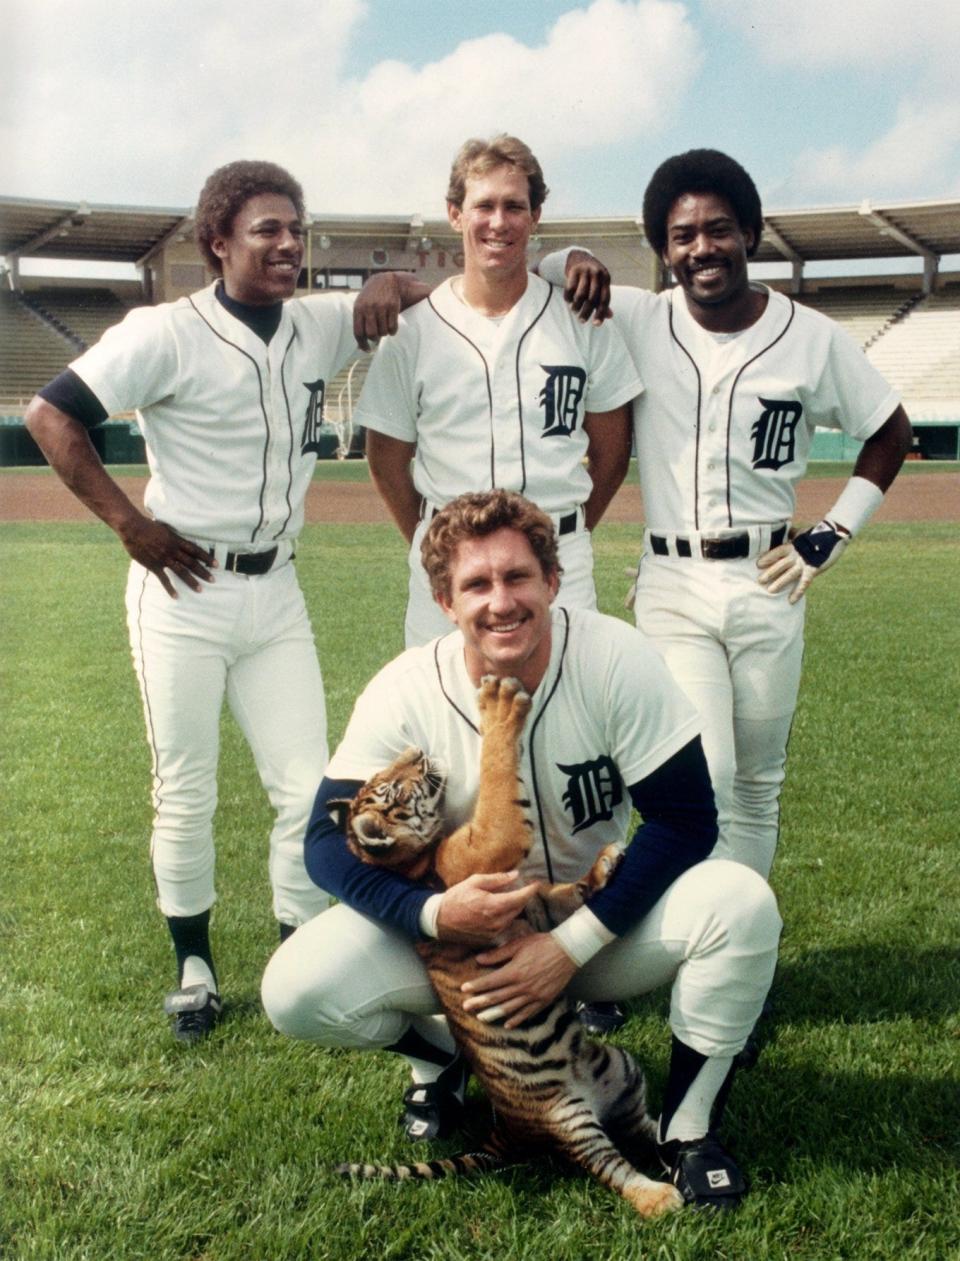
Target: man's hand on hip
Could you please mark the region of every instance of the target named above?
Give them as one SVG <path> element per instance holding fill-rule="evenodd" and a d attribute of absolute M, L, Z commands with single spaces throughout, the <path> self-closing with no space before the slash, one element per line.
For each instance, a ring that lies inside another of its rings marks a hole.
<path fill-rule="evenodd" d="M 177 592 L 166 571 L 172 573 L 195 592 L 202 590 L 201 582 L 213 582 L 213 576 L 209 570 L 217 565 L 205 549 L 180 535 L 168 525 L 137 513 L 118 533 L 125 548 L 133 560 L 155 574 L 170 598 L 177 598 Z"/>
<path fill-rule="evenodd" d="M 837 561 L 849 542 L 849 533 L 825 518 L 815 526 L 796 535 L 791 541 L 770 549 L 758 558 L 757 564 L 761 571 L 758 580 L 771 596 L 791 587 L 788 599 L 792 605 L 802 598 L 813 579 Z"/>

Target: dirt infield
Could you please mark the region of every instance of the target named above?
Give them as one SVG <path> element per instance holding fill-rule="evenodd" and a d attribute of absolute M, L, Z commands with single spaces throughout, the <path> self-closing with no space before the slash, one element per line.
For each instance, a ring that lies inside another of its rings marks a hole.
<path fill-rule="evenodd" d="M 94 518 L 53 475 L 46 471 L 35 474 L 19 472 L 0 477 L 0 521 L 88 521 Z M 960 521 L 960 473 L 926 473 L 901 476 L 895 483 L 873 519 L 890 522 Z M 308 523 L 373 523 L 391 520 L 371 483 L 313 482 L 307 495 L 306 516 Z M 797 521 L 817 521 L 833 504 L 841 487 L 837 479 L 811 477 L 800 484 L 797 505 Z M 627 485 L 618 492 L 605 519 L 614 522 L 628 523 L 642 520 L 642 501 L 638 486 Z M 141 504 L 145 477 L 118 477 L 119 484 L 135 503 Z"/>

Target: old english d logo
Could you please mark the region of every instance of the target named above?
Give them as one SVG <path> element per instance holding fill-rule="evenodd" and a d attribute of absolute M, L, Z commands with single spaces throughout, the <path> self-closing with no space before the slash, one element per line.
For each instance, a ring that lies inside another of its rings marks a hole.
<path fill-rule="evenodd" d="M 320 428 L 323 422 L 324 413 L 325 383 L 321 378 L 311 383 L 304 383 L 304 387 L 310 392 L 306 408 L 301 450 L 301 454 L 312 452 L 320 455 L 319 444 Z"/>
<path fill-rule="evenodd" d="M 573 366 L 558 366 L 540 365 L 546 375 L 546 382 L 539 396 L 539 400 L 544 409 L 544 426 L 541 436 L 570 435 L 576 428 L 580 405 L 586 382 L 586 373 L 584 369 Z"/>
<path fill-rule="evenodd" d="M 793 400 L 772 400 L 758 398 L 764 409 L 750 431 L 754 439 L 753 468 L 759 469 L 763 468 L 777 470 L 795 459 L 795 431 L 802 415 L 802 404 Z"/>
<path fill-rule="evenodd" d="M 622 783 L 618 770 L 610 757 L 603 756 L 595 760 L 575 765 L 557 765 L 559 770 L 569 778 L 562 800 L 572 818 L 572 833 L 576 833 L 597 823 L 612 818 L 615 807 L 619 805 L 623 797 Z"/>

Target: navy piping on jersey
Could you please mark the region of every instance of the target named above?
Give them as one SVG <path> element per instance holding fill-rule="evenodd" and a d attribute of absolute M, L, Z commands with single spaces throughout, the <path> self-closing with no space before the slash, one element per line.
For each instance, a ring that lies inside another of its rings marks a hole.
<path fill-rule="evenodd" d="M 263 384 L 260 369 L 255 358 L 242 348 L 220 333 L 198 309 L 190 296 L 188 302 L 199 318 L 217 338 L 248 359 L 252 364 L 257 376 L 260 404 L 266 430 L 266 437 L 264 447 L 264 475 L 260 493 L 260 519 L 251 536 L 251 542 L 256 540 L 257 534 L 263 522 L 263 498 L 265 491 L 266 465 L 266 447 L 269 440 L 269 421 L 264 401 Z"/>
<path fill-rule="evenodd" d="M 480 734 L 478 727 L 456 703 L 446 689 L 439 660 L 438 650 L 442 637 L 435 642 L 434 653 L 434 661 L 439 687 L 444 698 L 454 710 L 475 733 Z"/>
<path fill-rule="evenodd" d="M 270 437 L 270 423 L 269 416 L 264 400 L 263 380 L 259 365 L 254 357 L 241 347 L 219 332 L 195 305 L 193 297 L 189 296 L 187 300 L 194 311 L 202 321 L 217 338 L 251 361 L 257 376 L 260 406 L 264 421 L 265 435 L 263 451 L 262 476 L 259 497 L 259 519 L 250 538 L 251 543 L 255 541 L 264 524 L 265 500 L 267 477 L 267 465 Z M 221 302 L 222 307 L 256 333 L 254 328 L 235 314 L 227 304 Z M 292 425 L 289 406 L 284 389 L 288 428 Z M 281 363 L 281 381 L 283 364 L 294 337 L 292 333 Z M 290 481 L 286 495 L 288 506 L 290 506 Z"/>
<path fill-rule="evenodd" d="M 680 339 L 675 330 L 673 314 L 673 298 L 668 305 L 668 321 L 671 338 L 688 358 L 694 370 L 697 380 L 696 434 L 695 443 L 694 476 L 694 527 L 699 532 L 699 454 L 701 427 L 702 387 L 702 378 L 698 367 L 694 359 Z"/>
<path fill-rule="evenodd" d="M 548 292 L 546 300 L 540 311 L 525 330 L 518 341 L 515 362 L 515 371 L 519 433 L 522 477 L 520 493 L 525 493 L 526 487 L 525 442 L 523 419 L 523 399 L 520 372 L 520 361 L 524 340 L 543 316 L 553 296 L 553 286 L 551 285 Z"/>
<path fill-rule="evenodd" d="M 296 338 L 296 329 L 294 328 L 284 352 L 280 367 L 280 378 L 286 412 L 289 438 L 288 461 L 288 482 L 285 496 L 287 507 L 287 516 L 273 537 L 278 539 L 287 528 L 293 513 L 291 497 L 293 477 L 293 463 L 296 440 L 290 403 L 287 392 L 284 371 L 287 356 Z"/>
<path fill-rule="evenodd" d="M 495 437 L 493 425 L 493 414 L 492 391 L 488 364 L 480 348 L 464 333 L 451 322 L 444 317 L 435 306 L 431 295 L 427 295 L 427 302 L 437 318 L 458 335 L 477 353 L 483 365 L 487 390 L 490 427 L 490 440 L 491 446 L 490 461 L 491 488 L 495 488 Z"/>
<path fill-rule="evenodd" d="M 725 448 L 726 503 L 729 526 L 733 524 L 730 469 L 730 437 L 732 422 L 733 398 L 738 381 L 747 368 L 771 349 L 786 335 L 795 315 L 795 303 L 788 297 L 790 304 L 790 315 L 784 327 L 776 337 L 741 366 L 732 383 L 728 400 L 728 407 Z M 697 406 L 694 474 L 694 525 L 696 530 L 700 530 L 699 513 L 699 453 L 701 429 L 702 381 L 696 362 L 679 337 L 674 326 L 672 299 L 668 307 L 669 328 L 672 339 L 688 358 L 697 375 Z"/>
<path fill-rule="evenodd" d="M 747 368 L 771 349 L 785 336 L 793 320 L 795 313 L 795 305 L 792 299 L 788 297 L 790 304 L 790 312 L 788 320 L 779 334 L 766 346 L 745 363 L 737 373 L 731 386 L 728 404 L 727 426 L 726 433 L 726 456 L 725 463 L 727 490 L 726 495 L 728 518 L 728 525 L 733 525 L 731 497 L 730 462 L 730 437 L 732 422 L 733 399 L 735 390 L 740 378 Z"/>
<path fill-rule="evenodd" d="M 549 882 L 554 882 L 554 878 L 546 828 L 538 785 L 534 744 L 534 737 L 537 727 L 558 687 L 563 673 L 563 667 L 569 639 L 570 629 L 569 613 L 566 608 L 560 608 L 564 621 L 564 635 L 555 679 L 532 724 L 528 743 L 530 758 L 532 789 L 537 811 L 538 823 Z"/>

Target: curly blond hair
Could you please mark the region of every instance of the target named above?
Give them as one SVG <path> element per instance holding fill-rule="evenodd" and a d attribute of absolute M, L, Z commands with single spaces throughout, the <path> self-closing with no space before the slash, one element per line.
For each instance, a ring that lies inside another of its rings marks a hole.
<path fill-rule="evenodd" d="M 524 534 L 546 579 L 555 574 L 559 580 L 562 570 L 558 555 L 557 536 L 551 519 L 533 503 L 516 492 L 497 489 L 489 491 L 466 493 L 451 501 L 434 516 L 421 542 L 421 558 L 435 598 L 451 599 L 451 572 L 458 547 L 465 540 L 485 537 L 503 528 L 514 529 Z"/>

